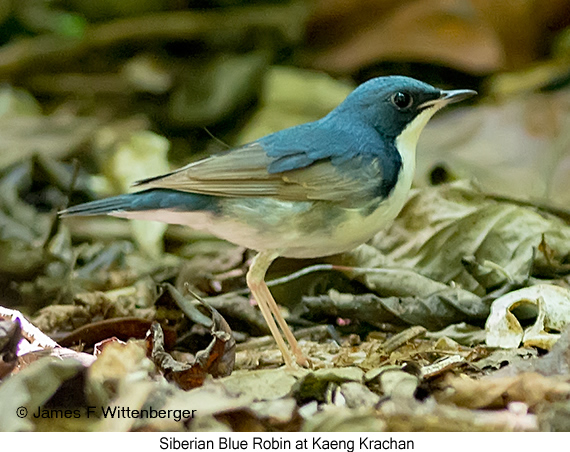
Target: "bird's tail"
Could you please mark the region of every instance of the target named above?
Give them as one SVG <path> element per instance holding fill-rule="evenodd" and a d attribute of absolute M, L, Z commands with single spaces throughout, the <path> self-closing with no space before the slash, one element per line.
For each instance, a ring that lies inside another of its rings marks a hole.
<path fill-rule="evenodd" d="M 217 199 L 212 196 L 162 189 L 150 189 L 144 191 L 116 196 L 105 199 L 90 202 L 71 207 L 59 212 L 60 217 L 101 215 L 110 214 L 122 217 L 121 213 L 152 211 L 158 210 L 195 211 L 216 211 L 217 205 Z"/>
<path fill-rule="evenodd" d="M 130 211 L 133 205 L 133 194 L 127 194 L 100 200 L 98 200 L 81 204 L 68 208 L 59 212 L 60 217 L 79 216 L 86 216 L 110 214 L 111 213 L 123 211 Z"/>

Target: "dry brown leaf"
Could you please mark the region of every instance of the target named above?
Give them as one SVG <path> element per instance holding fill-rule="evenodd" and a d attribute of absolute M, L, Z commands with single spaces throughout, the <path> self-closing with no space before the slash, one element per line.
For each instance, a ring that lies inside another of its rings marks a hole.
<path fill-rule="evenodd" d="M 504 408 L 511 402 L 523 402 L 531 408 L 543 402 L 550 402 L 566 400 L 570 397 L 570 385 L 567 376 L 546 377 L 535 372 L 527 372 L 514 377 L 485 377 L 477 380 L 464 375 L 456 376 L 449 374 L 442 385 L 441 391 L 435 394 L 437 400 L 441 403 L 451 403 L 459 406 L 473 409 L 488 408 Z"/>
<path fill-rule="evenodd" d="M 208 307 L 212 318 L 211 332 L 213 339 L 206 349 L 198 352 L 193 363 L 184 363 L 176 360 L 164 349 L 164 333 L 158 323 L 153 323 L 147 339 L 150 357 L 162 372 L 167 380 L 174 382 L 183 389 L 190 389 L 202 385 L 207 375 L 211 375 L 215 377 L 221 377 L 230 375 L 233 369 L 235 360 L 235 342 L 230 327 L 217 311 Z"/>
<path fill-rule="evenodd" d="M 146 358 L 146 347 L 144 341 L 134 341 L 133 340 L 124 344 L 117 341 L 109 343 L 103 350 L 97 359 L 89 369 L 89 376 L 90 380 L 104 384 L 108 387 L 112 388 L 127 376 L 142 370 L 149 372 L 154 367 L 151 361 Z"/>
<path fill-rule="evenodd" d="M 108 319 L 89 323 L 78 328 L 61 338 L 58 342 L 61 346 L 66 347 L 79 344 L 86 348 L 93 346 L 97 342 L 102 341 L 113 336 L 121 340 L 125 341 L 132 338 L 137 339 L 144 339 L 152 324 L 152 320 L 133 317 L 123 317 L 119 318 Z M 176 332 L 171 328 L 163 327 L 165 338 L 165 344 L 169 349 L 173 346 L 176 339 Z"/>
<path fill-rule="evenodd" d="M 370 408 L 364 408 L 350 409 L 346 407 L 331 406 L 327 405 L 315 415 L 310 417 L 305 423 L 302 430 L 306 432 L 329 432 L 333 431 L 338 432 L 380 432 L 386 430 L 386 424 L 374 410 Z"/>
<path fill-rule="evenodd" d="M 163 409 L 178 410 L 184 410 L 195 409 L 197 416 L 193 416 L 189 425 L 190 431 L 202 431 L 206 430 L 215 431 L 258 431 L 266 429 L 265 424 L 276 425 L 286 429 L 298 427 L 295 403 L 291 404 L 291 399 L 280 399 L 267 402 L 255 402 L 252 394 L 234 394 L 225 388 L 223 380 L 208 381 L 202 386 L 188 391 L 170 390 Z M 180 424 L 171 419 L 154 419 L 153 426 L 163 431 L 177 430 L 181 428 Z"/>
<path fill-rule="evenodd" d="M 485 281 L 475 277 L 463 263 L 465 257 L 473 256 L 477 262 L 496 269 L 502 280 L 493 282 L 504 284 L 511 280 L 520 280 L 528 277 L 535 250 L 544 237 L 559 256 L 570 256 L 570 227 L 559 218 L 539 212 L 534 209 L 507 202 L 497 202 L 465 183 L 459 182 L 414 192 L 398 217 L 389 228 L 378 233 L 372 240 L 371 245 L 362 245 L 349 254 L 354 260 L 349 263 L 360 267 L 396 267 L 413 268 L 415 272 L 444 284 L 454 282 L 464 290 L 483 295 L 492 287 L 484 286 Z M 376 275 L 371 272 L 364 277 L 367 284 L 374 288 Z"/>
<path fill-rule="evenodd" d="M 91 118 L 85 118 L 69 115 L 53 115 L 37 117 L 6 117 L 0 118 L 0 134 L 2 138 L 0 145 L 0 168 L 4 169 L 18 162 L 26 160 L 36 153 L 51 158 L 63 158 L 69 155 L 92 136 L 98 124 L 98 120 Z M 14 152 L 15 148 L 19 151 Z"/>
<path fill-rule="evenodd" d="M 365 66 L 381 61 L 412 61 L 442 64 L 475 74 L 484 74 L 503 69 L 514 69 L 530 63 L 543 55 L 553 30 L 559 30 L 568 24 L 570 5 L 564 0 L 545 2 L 538 0 L 526 0 L 515 2 L 498 2 L 491 0 L 429 0 L 372 2 L 368 0 L 353 0 L 344 2 L 320 2 L 311 22 L 308 34 L 309 42 L 316 50 L 311 59 L 312 64 L 316 67 L 334 72 L 354 72 Z"/>
<path fill-rule="evenodd" d="M 229 393 L 249 397 L 253 400 L 261 401 L 281 399 L 289 394 L 295 384 L 307 371 L 300 369 L 296 371 L 292 371 L 282 368 L 277 369 L 266 369 L 258 370 L 238 371 L 230 376 L 219 381 Z"/>
<path fill-rule="evenodd" d="M 380 396 L 373 392 L 364 385 L 354 381 L 352 382 L 347 382 L 340 385 L 340 389 L 347 407 L 352 408 L 374 408 L 380 400 Z"/>
<path fill-rule="evenodd" d="M 381 414 L 387 425 L 388 431 L 433 431 L 439 432 L 446 431 L 538 431 L 538 426 L 536 416 L 527 413 L 512 412 L 507 410 L 495 411 L 469 410 L 453 406 L 434 403 L 422 403 L 413 399 L 394 399 L 381 404 L 379 408 Z"/>
<path fill-rule="evenodd" d="M 375 20 L 372 24 L 369 18 L 367 26 L 353 29 L 344 42 L 320 53 L 313 60 L 314 67 L 334 72 L 352 72 L 378 61 L 413 61 L 439 63 L 477 74 L 492 72 L 505 66 L 505 58 L 499 37 L 491 26 L 480 15 L 470 2 L 461 0 L 420 0 L 411 2 L 403 2 L 397 7 L 386 12 L 383 8 L 373 12 Z M 348 16 L 344 27 L 353 27 Z"/>

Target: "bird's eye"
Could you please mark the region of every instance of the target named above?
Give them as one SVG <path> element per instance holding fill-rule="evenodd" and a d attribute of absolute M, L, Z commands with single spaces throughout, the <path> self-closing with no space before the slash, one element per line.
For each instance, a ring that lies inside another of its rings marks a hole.
<path fill-rule="evenodd" d="M 411 95 L 409 93 L 405 92 L 396 92 L 396 93 L 392 95 L 391 100 L 392 103 L 400 110 L 408 108 L 412 105 L 413 100 Z"/>

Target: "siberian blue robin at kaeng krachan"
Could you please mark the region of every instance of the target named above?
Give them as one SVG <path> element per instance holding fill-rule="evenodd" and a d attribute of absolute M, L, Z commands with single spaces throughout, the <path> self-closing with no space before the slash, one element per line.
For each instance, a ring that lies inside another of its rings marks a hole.
<path fill-rule="evenodd" d="M 356 88 L 338 107 L 320 120 L 285 129 L 224 153 L 200 160 L 168 174 L 137 182 L 142 191 L 78 205 L 61 212 L 63 216 L 108 214 L 113 216 L 185 225 L 209 232 L 226 240 L 258 251 L 247 275 L 247 283 L 282 353 L 286 366 L 292 366 L 292 360 L 275 320 L 289 343 L 298 364 L 305 366 L 309 363 L 281 314 L 264 280 L 266 272 L 272 261 L 279 256 L 295 258 L 315 258 L 347 251 L 365 242 L 396 217 L 406 200 L 414 176 L 416 146 L 420 133 L 433 114 L 447 104 L 460 101 L 477 93 L 471 90 L 444 91 L 411 78 L 392 76 L 374 78 Z"/>

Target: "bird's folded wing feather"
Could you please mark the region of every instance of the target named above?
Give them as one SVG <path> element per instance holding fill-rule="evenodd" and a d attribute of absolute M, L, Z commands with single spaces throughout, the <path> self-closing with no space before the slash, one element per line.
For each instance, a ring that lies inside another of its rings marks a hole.
<path fill-rule="evenodd" d="M 351 162 L 341 165 L 333 165 L 328 158 L 313 160 L 307 165 L 307 154 L 301 151 L 297 154 L 289 153 L 285 158 L 295 158 L 296 154 L 303 162 L 303 167 L 281 172 L 270 173 L 267 168 L 277 160 L 269 157 L 261 145 L 254 143 L 240 148 L 193 163 L 166 175 L 140 181 L 136 185 L 145 188 L 160 188 L 227 197 L 274 197 L 278 199 L 295 201 L 318 200 L 336 201 L 357 200 L 364 198 L 381 183 L 380 173 L 377 161 L 371 158 L 364 166 Z"/>

